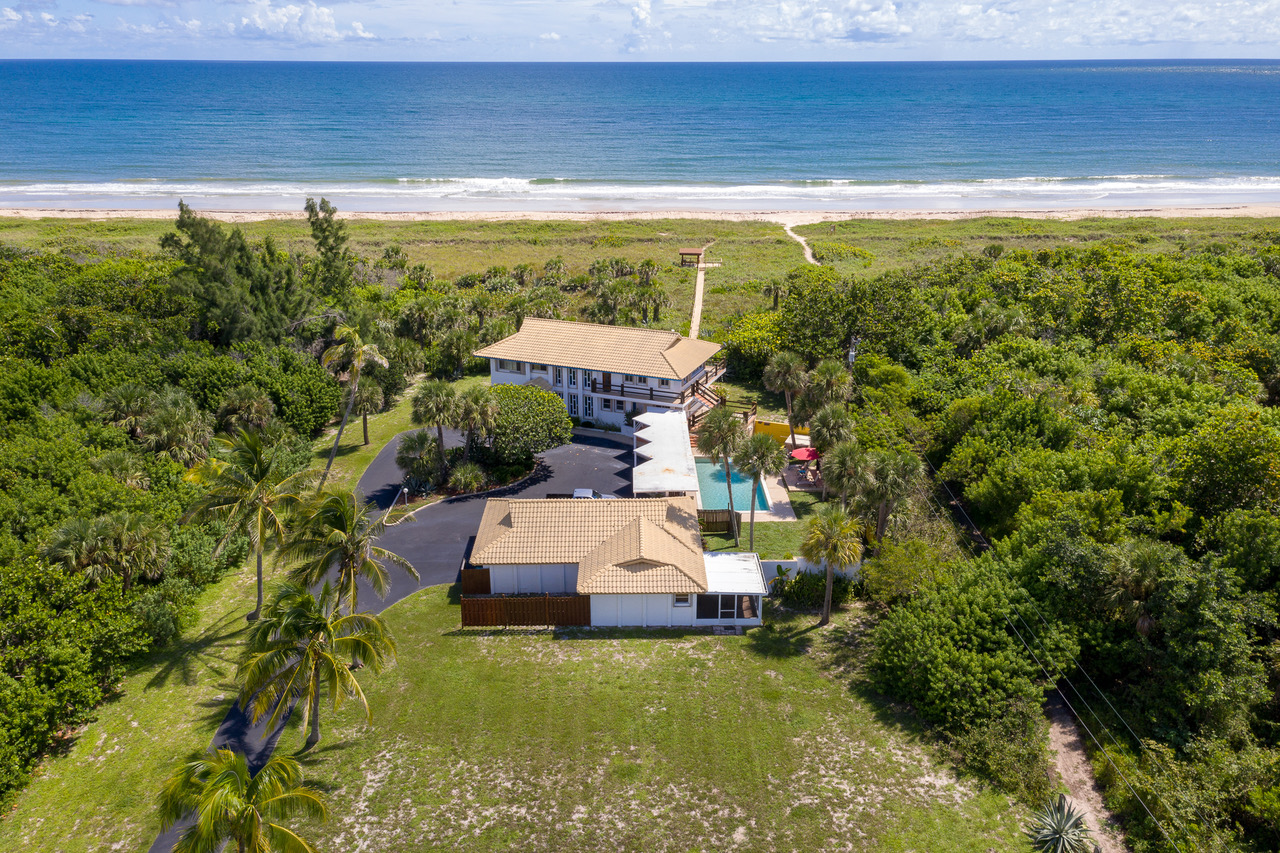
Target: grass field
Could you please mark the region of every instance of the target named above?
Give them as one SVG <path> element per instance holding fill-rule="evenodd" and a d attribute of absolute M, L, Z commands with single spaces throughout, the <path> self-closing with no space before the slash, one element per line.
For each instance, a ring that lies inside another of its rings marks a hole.
<path fill-rule="evenodd" d="M 860 669 L 866 627 L 860 611 L 838 616 L 833 628 L 813 631 L 814 616 L 770 616 L 775 627 L 732 638 L 683 631 L 463 631 L 445 588 L 433 588 L 393 606 L 386 614 L 399 642 L 399 663 L 381 677 L 365 676 L 373 718 L 372 725 L 353 707 L 325 718 L 325 741 L 305 761 L 307 777 L 327 793 L 333 819 L 310 830 L 323 849 L 369 851 L 687 851 L 710 850 L 1022 851 L 1017 808 L 971 781 L 960 781 L 923 746 L 918 730 L 870 691 Z M 302 734 L 294 731 L 281 746 L 296 749 Z"/>
<path fill-rule="evenodd" d="M 204 590 L 199 600 L 197 623 L 172 647 L 138 662 L 121 680 L 116 695 L 101 706 L 63 754 L 46 758 L 29 786 L 19 792 L 0 826 L 0 853 L 146 850 L 160 828 L 153 804 L 162 782 L 189 753 L 206 748 L 236 693 L 233 676 L 254 595 L 254 571 L 249 566 Z"/>

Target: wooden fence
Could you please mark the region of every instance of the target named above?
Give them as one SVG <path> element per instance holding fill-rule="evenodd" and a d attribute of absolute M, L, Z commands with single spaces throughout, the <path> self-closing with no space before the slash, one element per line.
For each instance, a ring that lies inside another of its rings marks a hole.
<path fill-rule="evenodd" d="M 712 510 L 698 509 L 697 514 L 700 528 L 703 533 L 726 533 L 731 531 L 730 524 L 736 521 L 739 529 L 741 525 L 740 514 L 727 509 L 719 510 Z M 735 520 L 734 515 L 738 515 L 740 517 Z"/>
<path fill-rule="evenodd" d="M 590 596 L 554 596 L 546 594 L 515 596 L 498 595 L 492 596 L 465 596 L 461 599 L 462 627 L 563 626 L 590 626 Z"/>

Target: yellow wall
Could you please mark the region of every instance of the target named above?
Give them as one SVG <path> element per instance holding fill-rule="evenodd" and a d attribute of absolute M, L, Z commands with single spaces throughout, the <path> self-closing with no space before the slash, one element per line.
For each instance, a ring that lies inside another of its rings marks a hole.
<path fill-rule="evenodd" d="M 769 435 L 781 444 L 784 444 L 790 437 L 790 427 L 785 423 L 780 423 L 756 419 L 754 432 L 758 434 L 763 433 Z M 806 435 L 810 434 L 807 428 L 796 428 L 794 432 L 798 435 Z"/>

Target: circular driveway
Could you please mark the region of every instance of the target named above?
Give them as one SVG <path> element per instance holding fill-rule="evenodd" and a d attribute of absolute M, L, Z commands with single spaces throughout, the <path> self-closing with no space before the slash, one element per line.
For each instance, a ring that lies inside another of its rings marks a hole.
<path fill-rule="evenodd" d="M 360 602 L 375 613 L 424 587 L 455 582 L 469 543 L 477 529 L 488 497 L 535 498 L 570 493 L 577 488 L 589 488 L 627 498 L 631 495 L 632 446 L 616 439 L 575 434 L 573 442 L 541 454 L 534 474 L 522 483 L 482 494 L 448 499 L 419 509 L 413 518 L 387 528 L 378 545 L 407 559 L 421 575 L 418 581 L 397 568 L 390 568 L 391 584 L 386 600 L 380 600 L 367 589 L 361 589 Z M 394 463 L 395 449 L 399 442 L 399 435 L 386 446 L 360 479 L 359 488 L 366 495 L 395 495 L 403 473 Z"/>

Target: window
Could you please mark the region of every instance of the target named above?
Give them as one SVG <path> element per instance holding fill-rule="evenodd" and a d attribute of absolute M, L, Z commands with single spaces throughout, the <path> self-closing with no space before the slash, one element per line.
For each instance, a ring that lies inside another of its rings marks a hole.
<path fill-rule="evenodd" d="M 690 594 L 675 594 L 673 603 L 675 607 L 687 607 L 691 606 L 691 598 Z"/>
<path fill-rule="evenodd" d="M 583 369 L 582 374 L 582 383 L 584 388 L 590 387 L 591 383 L 592 375 L 592 371 Z"/>
<path fill-rule="evenodd" d="M 594 398 L 589 395 L 584 395 L 584 417 L 593 417 L 594 415 L 593 406 Z"/>
<path fill-rule="evenodd" d="M 512 372 L 519 372 L 523 373 L 523 362 L 504 359 L 497 359 L 497 369 L 501 371 Z"/>
<path fill-rule="evenodd" d="M 624 374 L 624 382 L 627 383 L 637 384 L 640 382 L 640 378 L 629 374 Z"/>
<path fill-rule="evenodd" d="M 534 363 L 536 364 L 531 364 L 532 371 L 544 373 L 548 372 L 548 366 L 545 364 L 538 364 Z"/>
<path fill-rule="evenodd" d="M 608 398 L 602 398 L 601 402 L 601 406 L 602 410 L 608 411 L 612 409 L 612 401 Z"/>
<path fill-rule="evenodd" d="M 554 371 L 554 385 L 563 385 L 563 371 L 561 367 L 556 367 Z"/>
<path fill-rule="evenodd" d="M 753 619 L 759 616 L 759 596 L 753 595 L 719 594 L 698 594 L 695 615 L 697 619 L 718 619 L 722 620 L 733 619 Z"/>
<path fill-rule="evenodd" d="M 670 386 L 670 380 L 663 378 L 665 379 L 659 379 L 659 387 L 666 388 Z"/>
<path fill-rule="evenodd" d="M 578 404 L 579 394 L 568 394 L 568 411 L 571 416 L 577 416 L 578 412 Z"/>
<path fill-rule="evenodd" d="M 569 387 L 577 387 L 577 371 L 571 368 L 568 372 L 568 383 Z"/>

